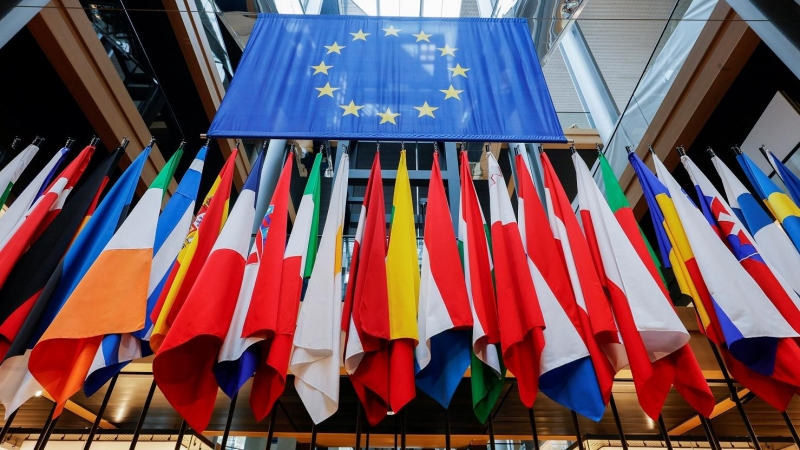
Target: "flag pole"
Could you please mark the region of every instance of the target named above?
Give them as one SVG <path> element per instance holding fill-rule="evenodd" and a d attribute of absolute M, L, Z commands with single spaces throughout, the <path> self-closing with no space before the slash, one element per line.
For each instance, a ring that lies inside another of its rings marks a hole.
<path fill-rule="evenodd" d="M 445 409 L 445 446 L 446 450 L 450 450 L 451 446 L 451 431 L 450 414 L 449 407 Z"/>
<path fill-rule="evenodd" d="M 398 419 L 397 415 L 394 415 L 394 450 L 398 450 Z"/>
<path fill-rule="evenodd" d="M 610 397 L 610 404 L 615 423 L 617 428 L 620 439 L 622 450 L 628 450 L 628 445 L 626 440 L 625 435 L 621 422 L 620 417 L 616 405 L 615 400 L 612 393 Z"/>
<path fill-rule="evenodd" d="M 574 426 L 579 450 L 585 450 L 583 439 L 581 434 L 577 415 L 574 411 L 570 410 L 572 419 Z"/>
<path fill-rule="evenodd" d="M 156 384 L 154 378 L 147 396 L 134 433 L 131 441 L 130 450 L 134 450 L 138 441 L 143 425 L 151 403 L 156 388 Z"/>
<path fill-rule="evenodd" d="M 720 444 L 710 422 L 706 417 L 700 416 L 701 424 L 702 424 L 708 440 L 712 448 L 717 450 L 721 450 Z"/>
<path fill-rule="evenodd" d="M 666 446 L 667 450 L 673 450 L 672 444 L 662 415 L 660 413 L 658 420 L 660 431 Z"/>
<path fill-rule="evenodd" d="M 406 435 L 407 437 L 406 430 L 406 409 L 403 409 L 402 413 L 401 422 L 401 450 L 406 450 Z"/>
<path fill-rule="evenodd" d="M 366 421 L 365 426 L 366 430 L 365 435 L 365 449 L 369 450 L 370 432 L 370 425 L 368 421 Z"/>
<path fill-rule="evenodd" d="M 312 423 L 311 438 L 310 446 L 310 450 L 316 450 L 317 430 L 316 425 Z"/>
<path fill-rule="evenodd" d="M 275 425 L 277 412 L 274 407 L 270 413 L 270 420 L 268 433 L 267 438 L 266 450 L 270 450 L 271 448 Z"/>
<path fill-rule="evenodd" d="M 238 396 L 238 392 L 231 398 L 229 412 L 227 418 L 225 427 L 223 433 L 221 443 L 221 449 L 225 450 L 226 448 L 231 426 L 237 400 Z"/>
<path fill-rule="evenodd" d="M 8 418 L 0 431 L 0 444 L 1 444 L 5 441 L 5 437 L 6 437 L 10 429 L 12 423 L 19 409 L 17 409 L 8 416 Z"/>
<path fill-rule="evenodd" d="M 187 427 L 187 422 L 184 420 L 182 420 L 176 440 L 176 443 L 175 450 L 181 450 L 183 438 L 184 438 Z"/>
<path fill-rule="evenodd" d="M 115 374 L 111 379 L 98 412 L 87 437 L 83 450 L 89 450 L 92 444 L 92 442 L 99 426 L 113 390 L 118 378 L 118 374 Z"/>
<path fill-rule="evenodd" d="M 490 444 L 490 449 L 492 450 L 496 450 L 496 445 L 494 432 L 493 427 L 493 421 L 491 412 L 488 416 L 488 425 Z"/>
<path fill-rule="evenodd" d="M 46 429 L 43 436 L 40 437 L 41 441 L 37 450 L 43 450 L 46 446 L 53 431 L 56 425 L 57 421 L 59 417 L 55 417 L 50 421 L 49 425 Z"/>
<path fill-rule="evenodd" d="M 791 419 L 786 411 L 782 411 L 782 415 L 792 436 L 794 442 L 797 447 L 800 448 L 800 439 Z M 2 438 L 0 438 L 0 443 L 2 443 Z"/>
<path fill-rule="evenodd" d="M 356 426 L 356 440 L 354 450 L 361 450 L 361 425 L 360 421 L 361 417 L 361 403 L 359 399 L 357 402 Z"/>
<path fill-rule="evenodd" d="M 42 428 L 42 430 L 38 438 L 36 444 L 35 442 L 34 450 L 39 450 L 41 446 L 41 443 L 43 439 L 53 420 L 53 415 L 58 404 L 54 402 L 50 412 Z"/>
<path fill-rule="evenodd" d="M 533 408 L 529 408 L 528 411 L 529 417 L 532 433 L 532 437 L 534 444 L 535 450 L 540 450 L 539 443 L 538 434 L 536 426 L 535 417 Z"/>

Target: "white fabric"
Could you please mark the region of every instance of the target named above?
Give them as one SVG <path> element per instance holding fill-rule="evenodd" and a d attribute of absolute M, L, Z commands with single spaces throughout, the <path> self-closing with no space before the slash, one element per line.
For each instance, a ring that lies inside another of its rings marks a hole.
<path fill-rule="evenodd" d="M 21 174 L 39 150 L 39 147 L 31 144 L 24 149 L 1 170 L 0 171 L 0 197 L 5 192 L 9 185 L 15 183 Z"/>
<path fill-rule="evenodd" d="M 28 363 L 31 351 L 29 348 L 23 355 L 11 357 L 5 360 L 0 366 L 0 403 L 4 404 L 5 412 L 5 419 L 8 420 L 10 415 L 29 399 L 35 395 L 37 391 L 41 391 L 43 388 L 28 370 Z"/>
<path fill-rule="evenodd" d="M 453 322 L 432 272 L 429 254 L 427 247 L 423 241 L 419 304 L 418 308 L 418 332 L 419 342 L 415 349 L 416 359 L 421 371 L 427 366 L 431 359 L 430 340 L 435 336 L 454 327 Z"/>
<path fill-rule="evenodd" d="M 340 373 L 342 346 L 341 318 L 342 314 L 342 240 L 341 236 L 346 210 L 348 177 L 349 173 L 349 157 L 345 152 L 340 159 L 324 228 L 317 255 L 304 299 L 300 310 L 289 369 L 295 376 L 294 387 L 315 424 L 322 422 L 338 410 Z"/>
<path fill-rule="evenodd" d="M 347 373 L 353 375 L 364 356 L 364 350 L 351 315 L 348 319 L 349 323 L 345 348 L 344 366 Z M 359 247 L 363 237 L 367 211 L 366 207 L 362 203 L 359 220 L 356 231 L 353 255 L 356 255 L 356 248 Z"/>
<path fill-rule="evenodd" d="M 682 223 L 697 264 L 711 296 L 734 324 L 744 338 L 769 337 L 777 338 L 786 337 L 798 337 L 798 333 L 794 331 L 748 273 L 744 269 L 718 236 L 712 229 L 704 216 L 691 202 L 671 175 L 658 158 L 654 158 L 657 175 L 669 192 L 678 215 Z"/>

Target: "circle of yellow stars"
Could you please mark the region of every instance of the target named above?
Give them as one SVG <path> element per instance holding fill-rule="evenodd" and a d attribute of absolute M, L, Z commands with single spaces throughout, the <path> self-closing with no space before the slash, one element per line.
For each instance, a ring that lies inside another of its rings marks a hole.
<path fill-rule="evenodd" d="M 358 105 L 351 99 L 348 104 L 341 104 L 337 106 L 343 110 L 342 117 L 350 115 L 361 118 L 360 111 L 365 105 Z M 413 107 L 418 113 L 418 118 L 428 117 L 436 119 L 434 112 L 440 108 L 439 106 L 432 106 L 426 100 L 422 105 Z M 395 119 L 402 114 L 394 112 L 387 106 L 385 111 L 375 113 L 380 119 L 379 124 L 389 124 L 398 125 Z M 443 102 L 449 99 L 461 100 L 460 95 L 465 89 L 456 89 L 451 83 L 448 88 L 438 90 L 444 94 Z M 323 87 L 314 87 L 318 92 L 317 99 L 326 96 L 334 98 L 333 92 L 340 89 L 339 87 L 332 87 L 329 81 Z M 465 68 L 458 63 L 453 67 L 446 68 L 451 73 L 450 77 L 454 78 L 460 76 L 466 78 L 470 68 Z M 317 65 L 309 66 L 314 70 L 312 77 L 318 74 L 329 75 L 328 70 L 335 66 L 329 65 L 323 60 Z M 342 55 L 341 51 L 347 47 L 335 41 L 330 45 L 323 45 L 326 50 L 325 55 L 337 54 Z M 446 43 L 444 47 L 436 48 L 440 53 L 439 57 L 451 56 L 455 59 L 458 48 L 451 47 Z M 366 42 L 371 33 L 365 33 L 361 28 L 357 32 L 349 32 L 352 37 L 351 42 L 360 41 Z M 387 28 L 382 28 L 385 37 L 393 36 L 399 38 L 401 30 L 390 24 Z M 421 29 L 418 33 L 410 35 L 416 38 L 415 42 L 432 42 L 428 39 L 433 36 Z"/>

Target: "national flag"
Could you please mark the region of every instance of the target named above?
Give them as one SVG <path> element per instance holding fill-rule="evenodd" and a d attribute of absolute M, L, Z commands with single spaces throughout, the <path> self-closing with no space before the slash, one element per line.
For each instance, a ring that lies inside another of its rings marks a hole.
<path fill-rule="evenodd" d="M 603 266 L 605 282 L 630 366 L 638 399 L 642 408 L 651 419 L 658 420 L 670 389 L 673 385 L 689 404 L 707 418 L 717 404 L 689 346 L 690 335 L 674 310 L 665 287 L 657 273 L 639 231 L 628 236 L 609 207 L 581 157 L 575 152 L 572 157 L 576 172 L 581 217 L 584 231 L 597 246 L 596 251 Z"/>
<path fill-rule="evenodd" d="M 628 363 L 619 335 L 607 295 L 602 282 L 602 276 L 598 273 L 602 268 L 600 261 L 596 259 L 575 215 L 570 202 L 546 154 L 541 152 L 540 158 L 543 168 L 545 183 L 545 203 L 549 218 L 551 230 L 557 242 L 561 261 L 566 268 L 574 297 L 579 307 L 579 312 L 584 331 L 591 332 L 586 336 L 594 339 L 596 343 L 587 342 L 588 349 L 593 350 L 597 345 L 605 354 L 605 359 L 596 351 L 590 351 L 604 401 L 606 404 L 610 399 L 614 375 Z"/>
<path fill-rule="evenodd" d="M 256 191 L 260 178 L 260 163 L 257 163 L 247 178 L 240 194 L 214 244 L 173 323 L 153 359 L 153 376 L 162 393 L 173 407 L 194 430 L 205 431 L 212 414 L 218 388 L 213 369 L 233 316 L 243 277 L 255 211 Z M 237 155 L 234 151 L 229 162 Z M 227 210 L 227 198 L 223 203 Z M 221 189 L 214 196 L 220 195 Z"/>
<path fill-rule="evenodd" d="M 345 151 L 340 158 L 324 228 L 317 255 L 305 295 L 299 313 L 294 341 L 294 347 L 289 368 L 296 378 L 293 385 L 315 424 L 319 424 L 337 411 L 339 402 L 340 369 L 342 358 L 342 331 L 341 327 L 342 313 L 342 236 L 347 205 L 349 158 Z"/>
<path fill-rule="evenodd" d="M 185 235 L 191 224 L 194 207 L 207 149 L 203 146 L 180 181 L 175 192 L 170 198 L 158 219 L 154 244 L 151 271 L 149 279 L 147 305 L 145 312 L 145 327 L 130 334 L 114 334 L 105 336 L 84 384 L 84 393 L 88 397 L 94 393 L 131 361 L 153 354 L 145 337 L 152 326 L 150 315 L 165 281 L 168 273 L 181 247 Z M 183 152 L 182 147 L 172 156 L 162 172 L 167 180 L 171 179 Z"/>
<path fill-rule="evenodd" d="M 0 209 L 4 206 L 14 184 L 39 150 L 38 146 L 31 144 L 24 149 L 0 171 Z M 4 237 L 0 235 L 0 240 L 3 240 Z"/>
<path fill-rule="evenodd" d="M 0 286 L 4 283 L 17 260 L 27 251 L 31 244 L 35 241 L 58 214 L 71 191 L 83 174 L 95 149 L 93 146 L 87 146 L 59 175 L 57 179 L 50 185 L 46 193 L 36 201 L 27 212 L 27 216 L 12 233 L 8 235 L 0 246 Z"/>
<path fill-rule="evenodd" d="M 550 227 L 548 219 L 522 155 L 516 155 L 518 212 L 522 244 L 528 256 L 527 262 L 539 300 L 546 327 L 544 331 L 545 344 L 539 370 L 539 389 L 549 397 L 560 404 L 596 421 L 601 420 L 606 408 L 593 358 L 599 358 L 599 364 L 604 364 L 609 378 L 614 378 L 608 361 L 589 330 L 584 329 L 584 322 L 581 318 L 581 312 L 573 295 L 566 267 L 561 262 L 560 252 Z"/>
<path fill-rule="evenodd" d="M 384 202 L 380 163 L 380 154 L 376 153 L 374 158 L 363 201 L 352 253 L 348 283 L 346 288 L 342 319 L 342 330 L 346 333 L 344 365 L 368 420 L 373 425 L 377 425 L 391 408 L 389 379 L 391 370 L 389 354 L 390 332 L 388 293 L 385 262 L 386 258 L 386 228 Z"/>
<path fill-rule="evenodd" d="M 228 158 L 220 173 L 207 194 L 192 224 L 162 289 L 157 302 L 151 313 L 153 329 L 149 336 L 150 346 L 153 351 L 157 351 L 180 310 L 195 282 L 228 216 L 232 180 L 238 149 L 235 149 Z"/>
<path fill-rule="evenodd" d="M 487 153 L 490 202 L 490 215 L 498 310 L 498 316 L 503 318 L 503 324 L 500 328 L 500 336 L 504 362 L 510 371 L 515 375 L 522 403 L 528 408 L 532 408 L 537 395 L 542 353 L 544 346 L 544 331 L 545 325 L 539 303 L 539 296 L 533 284 L 532 277 L 506 184 L 498 163 L 492 153 Z"/>
<path fill-rule="evenodd" d="M 704 330 L 710 339 L 717 344 L 726 366 L 736 380 L 777 409 L 784 410 L 797 389 L 794 385 L 760 373 L 747 365 L 753 361 L 741 362 L 733 355 L 725 331 L 732 336 L 732 341 L 742 341 L 743 334 L 734 328 L 730 319 L 718 306 L 717 296 L 730 290 L 710 291 L 708 281 L 702 272 L 693 246 L 688 237 L 690 227 L 695 227 L 694 233 L 706 236 L 703 245 L 722 246 L 719 259 L 729 266 L 733 266 L 736 273 L 742 271 L 737 262 L 730 264 L 729 260 L 733 257 L 699 211 L 692 205 L 679 188 L 677 197 L 683 205 L 683 211 L 691 221 L 682 222 L 683 216 L 678 215 L 675 196 L 644 164 L 634 153 L 629 153 L 629 159 L 642 186 L 662 252 L 667 256 L 681 291 L 691 297 Z M 744 319 L 755 317 L 736 310 L 736 318 Z M 776 339 L 767 338 L 760 341 L 768 344 Z M 792 329 L 781 319 L 785 325 L 782 329 Z M 751 287 L 755 282 L 743 282 Z M 771 360 L 770 355 L 765 353 L 766 359 Z M 736 275 L 749 277 L 746 273 Z M 742 304 L 739 309 L 748 307 Z M 742 286 L 733 286 L 736 290 Z M 705 250 L 701 244 L 700 251 Z M 733 281 L 728 275 L 727 280 Z"/>
<path fill-rule="evenodd" d="M 688 156 L 683 155 L 680 159 L 695 185 L 703 212 L 710 223 L 718 229 L 731 251 L 744 269 L 748 272 L 794 330 L 800 333 L 800 297 L 787 282 L 762 256 L 751 235 L 744 227 L 730 207 L 713 185 L 692 161 Z"/>
<path fill-rule="evenodd" d="M 0 387 L 0 401 L 5 405 L 7 413 L 16 409 L 42 387 L 31 374 L 29 370 L 29 362 L 31 351 L 40 339 L 91 266 L 111 239 L 120 224 L 125 218 L 150 151 L 149 147 L 144 149 L 124 172 L 95 209 L 94 204 L 100 196 L 99 189 L 86 214 L 91 218 L 82 218 L 82 228 L 78 234 L 67 234 L 70 241 L 65 244 L 69 249 L 42 289 L 6 356 L 0 377 L 3 383 Z M 115 153 L 123 151 L 118 148 Z"/>
<path fill-rule="evenodd" d="M 439 152 L 434 152 L 432 172 L 429 187 L 423 239 L 421 279 L 419 298 L 418 329 L 419 342 L 415 348 L 416 371 L 416 386 L 447 409 L 458 385 L 462 380 L 471 360 L 471 332 L 473 321 L 467 289 L 462 271 L 456 238 L 439 166 Z"/>
<path fill-rule="evenodd" d="M 134 333 L 144 327 L 147 296 L 152 263 L 156 227 L 163 197 L 172 178 L 177 161 L 173 158 L 161 171 L 77 285 L 32 351 L 29 366 L 30 372 L 53 398 L 56 404 L 54 416 L 59 415 L 68 398 L 80 390 L 98 351 L 105 335 Z"/>
<path fill-rule="evenodd" d="M 751 234 L 758 245 L 760 253 L 796 292 L 800 292 L 800 279 L 797 275 L 800 271 L 800 255 L 779 223 L 770 218 L 756 199 L 725 164 L 717 156 L 713 156 L 712 161 L 721 179 L 729 205 L 744 226 Z"/>
<path fill-rule="evenodd" d="M 786 187 L 788 192 L 795 204 L 800 204 L 800 179 L 779 159 L 769 150 L 762 146 L 761 150 Z"/>
<path fill-rule="evenodd" d="M 615 174 L 608 161 L 602 152 L 598 152 L 598 163 L 601 171 L 605 196 L 609 206 L 626 234 L 633 244 L 638 241 L 634 237 L 637 232 L 645 245 L 653 265 L 647 264 L 646 257 L 642 256 L 649 270 L 655 269 L 655 275 L 665 286 L 667 284 L 662 272 L 662 265 L 646 236 L 639 226 L 631 207 L 623 191 Z"/>
<path fill-rule="evenodd" d="M 473 316 L 471 367 L 471 379 L 473 410 L 480 422 L 485 423 L 500 395 L 504 384 L 506 372 L 499 347 L 500 339 L 491 255 L 489 228 L 486 224 L 476 193 L 466 152 L 462 151 L 460 157 L 460 179 L 461 183 L 459 211 L 458 239 L 467 291 Z"/>
<path fill-rule="evenodd" d="M 122 154 L 122 150 L 115 150 L 111 155 L 107 156 L 85 181 L 83 185 L 71 196 L 61 212 L 19 260 L 10 273 L 0 292 L 0 357 L 4 357 L 17 336 L 43 289 L 64 255 L 90 209 L 96 201 L 106 184 L 111 173 L 115 169 Z"/>
<path fill-rule="evenodd" d="M 273 210 L 270 219 L 270 228 L 264 243 L 264 260 L 258 271 L 252 300 L 245 320 L 242 336 L 260 339 L 261 355 L 255 374 L 250 400 L 251 408 L 259 421 L 267 416 L 284 390 L 290 359 L 307 260 L 314 258 L 309 252 L 316 249 L 320 195 L 320 172 L 321 154 L 317 154 L 302 197 L 288 242 L 286 240 L 290 195 L 289 188 L 294 154 L 290 153 L 271 203 Z M 313 239 L 315 246 L 309 245 Z"/>
<path fill-rule="evenodd" d="M 798 251 L 800 251 L 800 208 L 793 202 L 791 198 L 781 191 L 775 183 L 767 177 L 755 163 L 746 154 L 738 154 L 737 160 L 759 196 L 773 215 L 780 223 Z"/>
<path fill-rule="evenodd" d="M 8 236 L 12 234 L 25 219 L 29 210 L 39 196 L 40 190 L 45 189 L 49 186 L 49 180 L 59 168 L 61 161 L 62 163 L 70 149 L 65 147 L 58 151 L 45 166 L 20 194 L 11 205 L 0 217 L 0 242 L 6 241 Z"/>

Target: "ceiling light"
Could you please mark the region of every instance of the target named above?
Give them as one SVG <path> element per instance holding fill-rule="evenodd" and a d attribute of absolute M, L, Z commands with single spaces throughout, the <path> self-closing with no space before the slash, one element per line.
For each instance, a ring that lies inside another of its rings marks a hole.
<path fill-rule="evenodd" d="M 39 391 L 36 391 L 34 395 L 37 397 L 43 396 L 42 395 L 43 392 L 41 390 L 37 390 Z"/>

